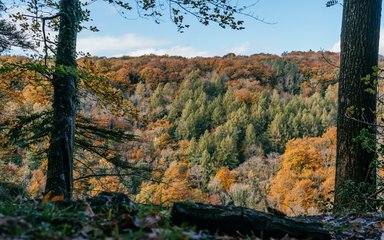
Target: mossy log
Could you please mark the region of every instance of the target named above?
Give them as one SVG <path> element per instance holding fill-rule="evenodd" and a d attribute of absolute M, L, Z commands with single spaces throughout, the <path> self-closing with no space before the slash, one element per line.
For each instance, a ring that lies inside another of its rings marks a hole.
<path fill-rule="evenodd" d="M 322 228 L 322 224 L 318 223 L 307 223 L 296 221 L 286 217 L 269 214 L 245 208 L 232 206 L 223 206 L 189 203 L 175 203 L 172 209 L 171 216 L 172 222 L 178 225 L 185 224 L 195 226 L 199 229 L 206 229 L 213 233 L 220 233 L 233 236 L 241 234 L 244 235 L 256 236 L 262 239 L 276 238 L 280 239 L 288 234 L 289 237 L 293 237 L 299 239 L 303 239 L 324 240 L 331 239 L 330 233 Z"/>

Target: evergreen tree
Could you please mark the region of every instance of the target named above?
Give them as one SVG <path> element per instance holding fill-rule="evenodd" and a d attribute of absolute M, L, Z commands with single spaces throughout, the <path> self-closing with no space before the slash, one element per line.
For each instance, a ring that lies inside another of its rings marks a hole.
<path fill-rule="evenodd" d="M 218 162 L 221 167 L 223 166 L 231 168 L 236 168 L 239 164 L 237 146 L 236 142 L 234 138 L 228 135 L 223 139 L 218 147 L 216 157 Z"/>
<path fill-rule="evenodd" d="M 198 147 L 198 143 L 195 138 L 192 138 L 189 143 L 188 150 L 189 162 L 193 165 L 195 165 L 199 163 L 201 156 L 201 152 L 200 152 Z"/>
<path fill-rule="evenodd" d="M 76 61 L 77 55 L 76 50 L 77 34 L 81 20 L 80 3 L 78 0 L 60 0 L 59 6 L 60 10 L 60 18 L 56 56 L 56 61 L 55 63 L 57 70 L 52 80 L 54 90 L 53 105 L 53 116 L 52 127 L 48 157 L 47 178 L 45 191 L 48 198 L 56 196 L 60 196 L 66 199 L 72 199 L 73 183 L 73 157 L 75 133 L 77 108 L 77 80 L 76 71 L 77 65 Z M 66 71 L 59 71 L 64 68 Z"/>
<path fill-rule="evenodd" d="M 283 138 L 283 133 L 281 132 L 282 120 L 282 113 L 278 113 L 275 117 L 271 123 L 268 128 L 268 134 L 271 144 L 272 149 L 273 149 L 278 152 L 280 152 L 282 151 L 282 147 L 281 142 Z"/>
<path fill-rule="evenodd" d="M 248 147 L 252 145 L 257 143 L 256 134 L 253 124 L 248 124 L 246 128 L 244 143 L 245 146 Z"/>
<path fill-rule="evenodd" d="M 240 102 L 237 100 L 233 89 L 229 88 L 228 88 L 223 98 L 222 106 L 224 107 L 225 113 L 227 117 L 231 112 L 232 112 L 236 111 L 240 106 Z"/>
<path fill-rule="evenodd" d="M 215 172 L 215 168 L 213 160 L 208 150 L 204 150 L 201 156 L 201 158 L 200 162 L 203 172 L 202 180 L 202 184 L 203 190 L 206 190 L 210 179 L 212 174 Z"/>
<path fill-rule="evenodd" d="M 198 142 L 198 152 L 203 153 L 204 151 L 208 151 L 208 153 L 212 154 L 214 149 L 213 143 L 212 142 L 210 133 L 209 133 L 207 129 L 202 136 L 200 138 Z"/>
<path fill-rule="evenodd" d="M 221 104 L 222 100 L 222 96 L 220 95 L 214 99 L 209 106 L 210 112 L 212 113 L 211 116 L 211 121 L 212 127 L 216 127 L 224 123 L 226 120 L 224 108 Z"/>
<path fill-rule="evenodd" d="M 166 115 L 166 110 L 165 106 L 166 102 L 165 95 L 163 88 L 163 87 L 160 83 L 155 90 L 150 98 L 151 115 L 153 119 L 159 119 Z"/>
<path fill-rule="evenodd" d="M 196 106 L 193 100 L 189 99 L 186 104 L 183 110 L 175 131 L 176 136 L 181 139 L 189 139 L 189 138 L 194 136 L 196 131 L 195 126 L 195 122 L 194 113 L 197 111 Z"/>
<path fill-rule="evenodd" d="M 250 113 L 251 111 L 250 121 L 254 124 L 256 132 L 259 135 L 266 131 L 271 120 L 270 119 L 269 111 L 267 111 L 270 106 L 271 102 L 270 95 L 268 91 L 264 90 L 257 97 L 255 101 L 252 105 Z"/>
<path fill-rule="evenodd" d="M 159 84 L 151 96 L 150 101 L 150 105 L 152 109 L 157 109 L 155 108 L 161 107 L 163 108 L 166 102 L 165 95 L 164 93 L 162 84 Z"/>

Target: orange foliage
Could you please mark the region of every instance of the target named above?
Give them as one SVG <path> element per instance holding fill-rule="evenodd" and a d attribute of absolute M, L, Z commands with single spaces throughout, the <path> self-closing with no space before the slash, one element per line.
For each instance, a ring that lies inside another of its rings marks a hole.
<path fill-rule="evenodd" d="M 172 137 L 167 133 L 164 133 L 159 136 L 160 137 L 155 138 L 155 146 L 159 147 L 157 148 L 160 149 L 164 149 L 168 147 L 173 141 Z"/>
<path fill-rule="evenodd" d="M 203 195 L 201 190 L 193 187 L 189 179 L 188 166 L 186 163 L 176 161 L 171 163 L 167 170 L 166 170 L 162 179 L 160 183 L 151 183 L 147 182 L 142 184 L 140 193 L 136 197 L 136 201 L 145 203 L 149 202 L 157 204 L 163 204 L 167 205 L 172 202 L 181 201 L 203 201 Z"/>
<path fill-rule="evenodd" d="M 42 202 L 52 202 L 57 201 L 64 200 L 64 196 L 62 195 L 55 195 L 51 193 L 53 192 L 48 192 L 48 193 L 44 195 L 42 200 L 44 201 Z"/>
<path fill-rule="evenodd" d="M 219 181 L 224 188 L 224 189 L 228 191 L 233 183 L 236 181 L 235 175 L 234 171 L 230 171 L 228 168 L 224 167 L 221 167 L 217 172 L 215 176 Z"/>
<path fill-rule="evenodd" d="M 322 137 L 298 139 L 292 140 L 287 143 L 285 153 L 282 157 L 282 162 L 281 167 L 273 181 L 270 191 L 270 201 L 279 209 L 290 215 L 307 214 L 315 214 L 321 212 L 323 207 L 324 201 L 333 197 L 330 192 L 334 187 L 335 161 L 336 129 L 332 128 L 325 133 Z"/>
<path fill-rule="evenodd" d="M 132 154 L 132 158 L 136 160 L 136 161 L 140 160 L 144 157 L 144 153 L 141 149 L 138 149 L 134 150 Z"/>
<path fill-rule="evenodd" d="M 50 100 L 45 90 L 42 86 L 39 86 L 27 85 L 24 89 L 22 93 L 23 97 L 29 102 L 33 102 L 43 104 L 47 104 L 49 101 Z"/>
<path fill-rule="evenodd" d="M 92 178 L 88 183 L 92 185 L 92 191 L 89 196 L 94 196 L 98 194 L 103 191 L 128 193 L 118 177 L 114 176 L 109 176 L 107 177 L 103 177 L 102 179 Z"/>
<path fill-rule="evenodd" d="M 165 78 L 164 71 L 160 69 L 155 67 L 150 67 L 148 66 L 144 68 L 139 72 L 140 77 L 145 80 L 146 83 L 158 83 L 165 82 Z"/>
<path fill-rule="evenodd" d="M 31 185 L 29 185 L 28 190 L 29 193 L 34 197 L 40 197 L 40 195 L 44 192 L 46 177 L 44 173 L 44 170 L 39 168 L 40 169 L 33 170 L 32 173 Z"/>

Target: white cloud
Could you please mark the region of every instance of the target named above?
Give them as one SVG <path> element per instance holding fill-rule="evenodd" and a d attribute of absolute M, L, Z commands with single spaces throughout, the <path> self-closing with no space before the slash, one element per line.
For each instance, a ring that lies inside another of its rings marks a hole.
<path fill-rule="evenodd" d="M 209 51 L 203 51 L 187 46 L 172 46 L 171 42 L 166 40 L 147 38 L 132 34 L 127 34 L 118 37 L 108 36 L 93 36 L 79 37 L 77 44 L 78 51 L 87 52 L 93 55 L 110 57 L 111 56 L 117 57 L 125 55 L 132 56 L 139 56 L 147 54 L 164 55 L 191 57 L 202 56 L 204 57 L 212 55 Z"/>
<path fill-rule="evenodd" d="M 379 50 L 379 54 L 384 55 L 384 29 L 381 29 L 380 36 Z M 329 50 L 329 51 L 336 52 L 340 52 L 340 41 L 336 42 Z"/>
<path fill-rule="evenodd" d="M 145 48 L 149 48 L 158 46 L 162 46 L 168 43 L 167 41 L 159 39 L 154 39 L 142 37 L 138 36 L 134 34 L 127 34 L 118 37 L 108 36 L 95 36 L 79 37 L 77 44 L 77 48 L 79 51 L 88 52 L 94 55 L 104 55 L 109 56 L 118 54 L 137 50 Z"/>
<path fill-rule="evenodd" d="M 229 49 L 227 53 L 233 53 L 238 55 L 250 53 L 248 52 L 250 51 L 252 47 L 250 43 L 249 42 L 245 42 L 243 43 L 242 43 Z"/>
<path fill-rule="evenodd" d="M 174 47 L 168 48 L 157 49 L 153 48 L 139 49 L 140 50 L 130 52 L 128 55 L 133 56 L 139 56 L 147 54 L 164 55 L 178 56 L 189 57 L 198 57 L 196 56 L 205 57 L 213 55 L 209 53 L 211 52 L 198 50 L 191 47 L 175 46 Z"/>
<path fill-rule="evenodd" d="M 384 29 L 381 29 L 380 35 L 380 39 L 379 52 L 381 55 L 384 55 Z"/>
<path fill-rule="evenodd" d="M 336 42 L 329 50 L 329 51 L 334 52 L 340 52 L 340 41 Z"/>

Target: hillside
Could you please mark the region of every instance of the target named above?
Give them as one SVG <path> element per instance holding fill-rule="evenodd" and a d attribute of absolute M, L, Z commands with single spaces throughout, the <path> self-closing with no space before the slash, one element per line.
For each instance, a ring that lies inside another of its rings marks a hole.
<path fill-rule="evenodd" d="M 96 78 L 80 82 L 80 124 L 83 128 L 77 132 L 83 141 L 77 143 L 75 163 L 75 197 L 94 196 L 103 190 L 124 192 L 137 202 L 167 205 L 171 202 L 185 200 L 219 204 L 233 204 L 265 211 L 269 207 L 277 208 L 290 215 L 326 213 L 332 197 L 329 193 L 333 188 L 337 86 L 336 86 L 338 54 L 326 52 L 290 52 L 280 56 L 265 54 L 246 56 L 227 55 L 223 57 L 203 58 L 188 58 L 163 56 L 124 57 L 120 58 L 83 58 L 78 61 L 79 66 L 111 82 L 103 82 Z M 15 182 L 27 188 L 32 196 L 40 196 L 44 189 L 44 174 L 46 167 L 47 131 L 50 122 L 44 122 L 44 117 L 21 118 L 25 115 L 43 116 L 49 113 L 52 88 L 41 76 L 35 73 L 21 71 L 15 75 L 4 75 L 2 84 L 1 111 L 3 137 L 0 152 L 2 163 L 0 181 Z M 133 134 L 136 140 L 125 139 L 120 143 L 87 132 L 90 128 L 84 119 L 88 119 L 100 127 Z M 1 56 L 1 62 L 29 62 L 25 58 Z M 17 129 L 28 136 L 21 138 L 13 135 Z M 114 102 L 107 96 L 115 96 L 118 101 Z M 36 124 L 47 128 L 35 128 Z M 99 151 L 89 150 L 98 147 Z M 279 186 L 288 182 L 284 187 Z"/>

